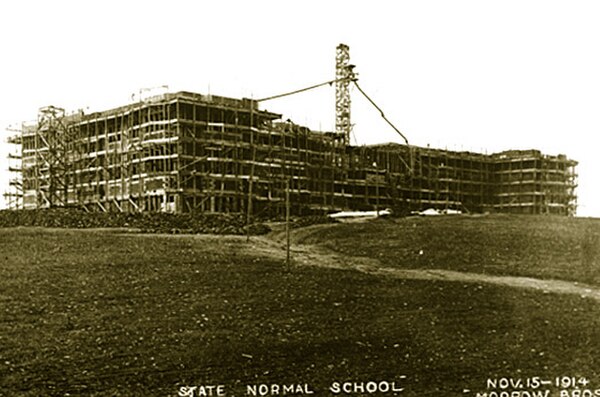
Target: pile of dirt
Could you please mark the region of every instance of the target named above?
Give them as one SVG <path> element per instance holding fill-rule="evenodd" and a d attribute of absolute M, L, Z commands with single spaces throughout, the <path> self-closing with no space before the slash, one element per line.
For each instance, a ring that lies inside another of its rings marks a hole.
<path fill-rule="evenodd" d="M 229 234 L 240 235 L 246 233 L 245 217 L 240 214 L 178 214 L 156 213 L 114 213 L 88 212 L 74 208 L 53 208 L 49 209 L 23 210 L 0 210 L 0 227 L 32 226 L 58 228 L 126 228 L 135 229 L 149 233 L 188 233 Z M 264 224 L 254 224 L 249 226 L 250 234 L 256 235 L 268 233 L 270 229 Z"/>

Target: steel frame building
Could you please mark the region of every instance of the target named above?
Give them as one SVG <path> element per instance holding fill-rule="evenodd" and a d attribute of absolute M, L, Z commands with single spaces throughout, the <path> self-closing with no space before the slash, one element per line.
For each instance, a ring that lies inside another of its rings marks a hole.
<path fill-rule="evenodd" d="M 66 115 L 63 109 L 51 106 L 40 109 L 37 122 L 23 127 L 9 142 L 20 146 L 19 165 L 11 169 L 19 176 L 12 181 L 11 207 L 38 208 L 58 206 L 79 206 L 91 211 L 246 212 L 250 205 L 255 216 L 283 214 L 286 189 L 289 189 L 292 214 L 324 213 L 344 209 L 362 210 L 389 207 L 405 212 L 428 208 L 517 213 L 574 215 L 576 210 L 576 162 L 562 155 L 548 156 L 534 150 L 504 152 L 490 155 L 425 148 L 396 144 L 350 147 L 344 127 L 335 132 L 315 132 L 289 121 L 281 122 L 280 115 L 260 109 L 255 101 L 186 92 L 161 94 L 124 106 L 97 113 Z"/>
<path fill-rule="evenodd" d="M 512 150 L 489 155 L 462 151 L 453 151 L 394 144 L 353 147 L 352 162 L 365 180 L 374 179 L 369 177 L 368 170 L 378 176 L 379 186 L 377 194 L 378 205 L 413 211 L 418 211 L 428 208 L 458 210 L 462 212 L 486 212 L 505 213 L 575 215 L 577 206 L 575 190 L 577 185 L 576 162 L 563 155 L 552 156 L 543 154 L 537 150 Z"/>

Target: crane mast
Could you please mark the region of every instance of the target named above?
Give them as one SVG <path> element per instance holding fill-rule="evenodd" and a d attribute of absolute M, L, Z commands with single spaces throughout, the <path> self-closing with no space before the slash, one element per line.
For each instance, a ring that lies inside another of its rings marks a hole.
<path fill-rule="evenodd" d="M 336 78 L 335 82 L 336 96 L 336 133 L 343 137 L 345 146 L 350 144 L 351 120 L 351 116 L 350 112 L 351 106 L 351 102 L 349 86 L 354 77 L 352 70 L 353 66 L 348 63 L 350 59 L 348 46 L 344 44 L 339 44 L 336 49 Z"/>

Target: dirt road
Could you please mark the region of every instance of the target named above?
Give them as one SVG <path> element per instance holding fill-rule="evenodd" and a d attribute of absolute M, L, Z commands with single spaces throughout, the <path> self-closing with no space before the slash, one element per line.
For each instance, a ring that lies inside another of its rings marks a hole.
<path fill-rule="evenodd" d="M 316 225 L 292 231 L 291 240 L 291 257 L 293 266 L 313 266 L 354 270 L 374 275 L 402 279 L 435 280 L 470 283 L 480 283 L 500 285 L 511 287 L 538 290 L 543 293 L 571 294 L 600 301 L 600 288 L 579 283 L 559 280 L 539 279 L 527 277 L 497 276 L 484 274 L 435 269 L 408 269 L 385 267 L 378 260 L 365 257 L 354 257 L 344 256 L 318 245 L 301 243 L 315 231 L 332 225 Z M 264 255 L 285 261 L 286 256 L 285 243 L 285 236 L 283 232 L 274 232 L 268 236 L 252 237 L 251 244 L 241 244 L 242 249 L 249 249 Z"/>

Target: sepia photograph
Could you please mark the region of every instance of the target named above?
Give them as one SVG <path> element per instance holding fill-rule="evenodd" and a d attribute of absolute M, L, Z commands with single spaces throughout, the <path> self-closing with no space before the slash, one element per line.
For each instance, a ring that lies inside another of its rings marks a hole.
<path fill-rule="evenodd" d="M 0 384 L 0 397 L 108 396 L 226 397 L 287 396 L 600 397 L 600 145 L 600 3 L 590 0 L 275 1 L 109 0 L 27 0 L 0 3 Z"/>

